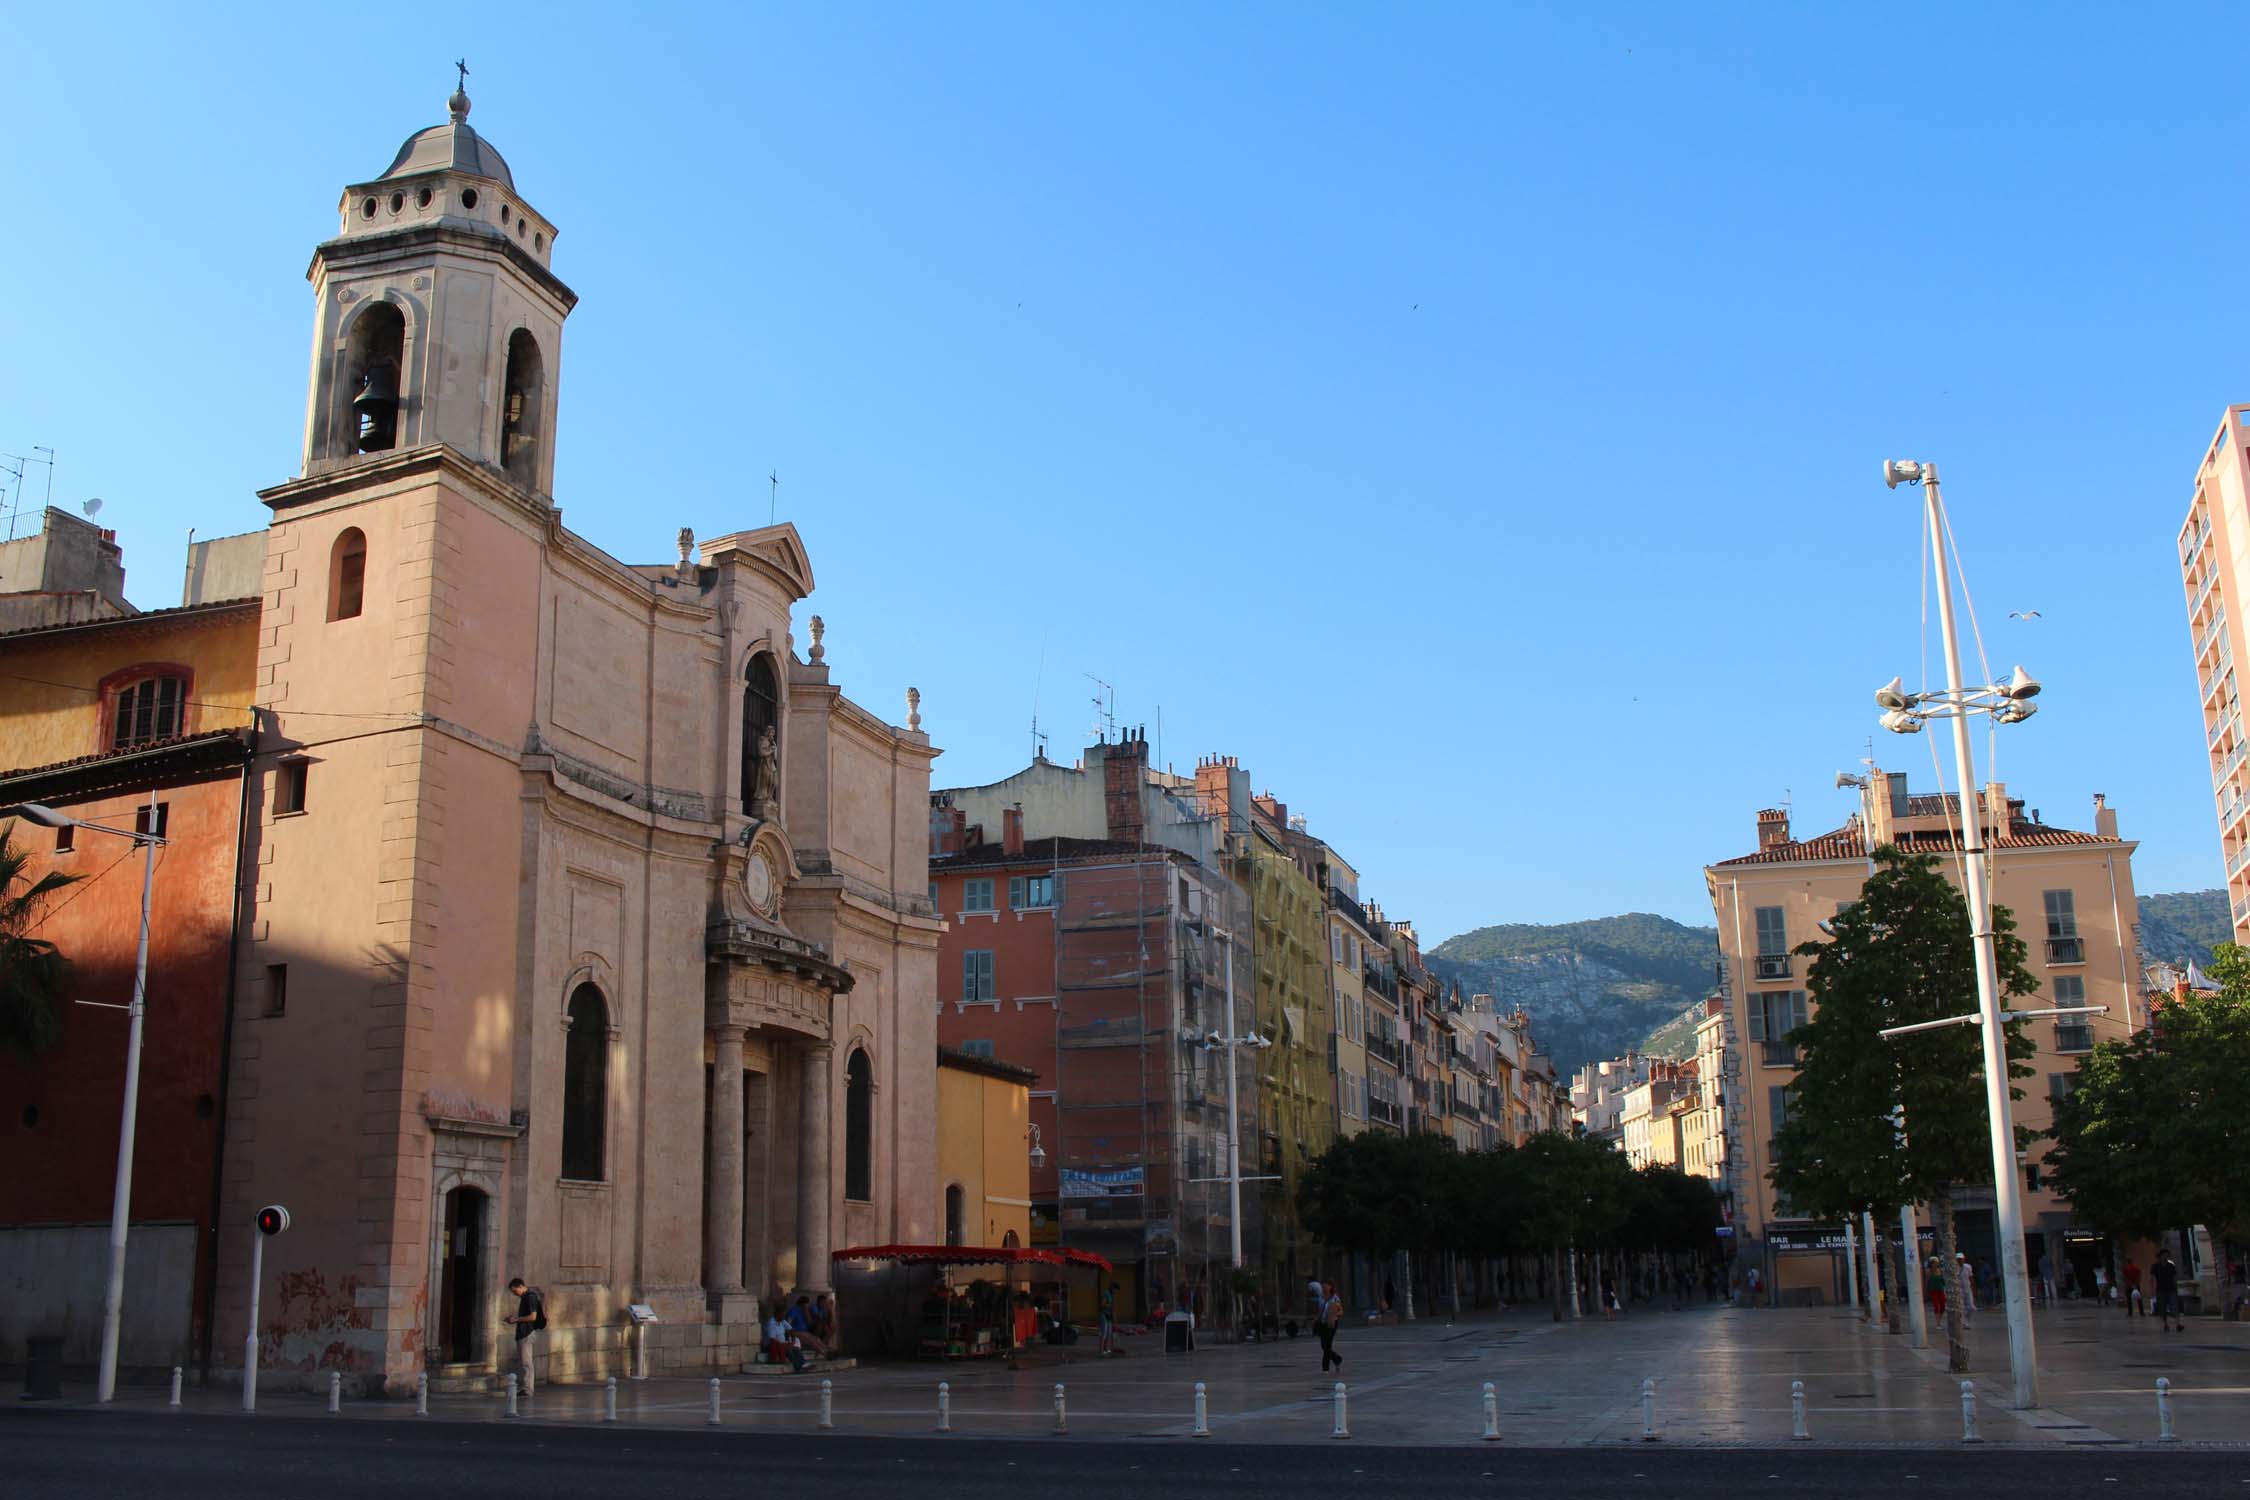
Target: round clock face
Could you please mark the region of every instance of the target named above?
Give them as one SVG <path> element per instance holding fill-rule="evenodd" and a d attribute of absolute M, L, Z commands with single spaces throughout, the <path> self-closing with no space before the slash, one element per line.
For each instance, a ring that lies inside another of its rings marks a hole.
<path fill-rule="evenodd" d="M 752 904 L 762 913 L 770 915 L 776 884 L 772 867 L 766 855 L 757 852 L 747 863 L 744 876 L 746 893 Z"/>

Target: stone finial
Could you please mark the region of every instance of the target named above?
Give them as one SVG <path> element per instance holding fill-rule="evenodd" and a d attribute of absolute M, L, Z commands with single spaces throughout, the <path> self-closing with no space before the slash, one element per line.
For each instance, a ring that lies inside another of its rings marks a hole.
<path fill-rule="evenodd" d="M 683 580 L 695 576 L 696 566 L 694 560 L 695 538 L 692 528 L 682 527 L 676 537 L 678 553 L 677 573 Z"/>
<path fill-rule="evenodd" d="M 811 642 L 808 654 L 808 662 L 813 665 L 824 664 L 825 652 L 823 641 L 825 625 L 821 615 L 813 614 L 809 620 Z"/>
<path fill-rule="evenodd" d="M 906 726 L 910 732 L 919 732 L 921 725 L 921 717 L 919 709 L 921 698 L 918 688 L 910 687 L 905 691 L 908 710 Z"/>

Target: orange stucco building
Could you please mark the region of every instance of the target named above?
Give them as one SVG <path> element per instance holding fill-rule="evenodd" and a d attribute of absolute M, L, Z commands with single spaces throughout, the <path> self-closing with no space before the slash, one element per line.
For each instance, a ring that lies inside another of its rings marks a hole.
<path fill-rule="evenodd" d="M 131 1203 L 127 1298 L 119 1363 L 129 1370 L 195 1365 L 209 1354 L 230 1011 L 237 863 L 246 828 L 258 608 L 255 599 L 85 619 L 49 600 L 43 608 L 66 619 L 0 635 L 0 806 L 38 802 L 79 821 L 128 829 L 155 827 L 163 838 L 152 880 L 145 1032 Z M 53 870 L 76 878 L 36 919 L 35 935 L 54 943 L 75 966 L 57 1048 L 35 1062 L 0 1055 L 0 1127 L 12 1135 L 0 1181 L 0 1349 L 21 1350 L 27 1337 L 60 1336 L 66 1362 L 91 1365 L 99 1349 L 109 1227 L 145 862 L 134 841 L 86 828 L 56 830 L 17 818 L 7 825 L 14 846 L 30 853 L 29 882 Z"/>

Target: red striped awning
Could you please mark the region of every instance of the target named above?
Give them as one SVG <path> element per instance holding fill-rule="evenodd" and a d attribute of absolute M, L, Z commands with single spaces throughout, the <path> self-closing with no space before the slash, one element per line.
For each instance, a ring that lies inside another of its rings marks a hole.
<path fill-rule="evenodd" d="M 969 1265 L 1044 1265 L 1093 1268 L 1106 1273 L 1114 1269 L 1111 1261 L 1097 1254 L 1075 1248 L 1007 1247 L 893 1244 L 843 1248 L 832 1253 L 832 1261 L 889 1261 L 902 1264 Z"/>

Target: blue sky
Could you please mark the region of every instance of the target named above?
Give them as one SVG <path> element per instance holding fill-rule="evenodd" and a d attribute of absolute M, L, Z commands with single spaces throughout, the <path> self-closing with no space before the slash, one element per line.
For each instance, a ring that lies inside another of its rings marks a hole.
<path fill-rule="evenodd" d="M 347 183 L 373 177 L 412 130 L 441 121 L 454 56 L 468 56 L 474 120 L 559 232 L 554 267 L 581 294 L 561 358 L 556 491 L 569 526 L 626 558 L 664 560 L 681 524 L 707 535 L 766 521 L 769 469 L 812 550 L 837 680 L 893 718 L 918 684 L 944 784 L 988 782 L 1024 764 L 1034 703 L 1058 760 L 1087 742 L 1094 673 L 1177 766 L 1229 752 L 1355 861 L 1367 892 L 1432 939 L 1495 920 L 1553 921 L 1638 909 L 1707 922 L 1700 866 L 1753 846 L 1753 810 L 1791 797 L 1800 829 L 1840 823 L 1864 743 L 1930 790 L 1929 749 L 1876 731 L 1870 689 L 1921 661 L 1914 497 L 1880 487 L 1883 456 L 1936 458 L 1997 670 L 2019 658 L 2049 685 L 2037 720 L 2000 736 L 1999 774 L 2057 824 L 2087 826 L 2094 791 L 2119 806 L 2143 892 L 2208 887 L 2222 878 L 2174 545 L 2195 464 L 2227 401 L 2250 398 L 2233 284 L 2246 236 L 2228 8 L 1619 6 L 708 7 L 627 15 L 571 6 L 449 9 L 400 27 L 358 12 L 13 7 L 7 229 L 0 237 L 0 452 L 57 449 L 56 503 L 103 497 L 143 606 L 175 603 L 184 538 L 262 526 L 255 492 L 298 466 L 311 306 L 303 271 Z"/>

